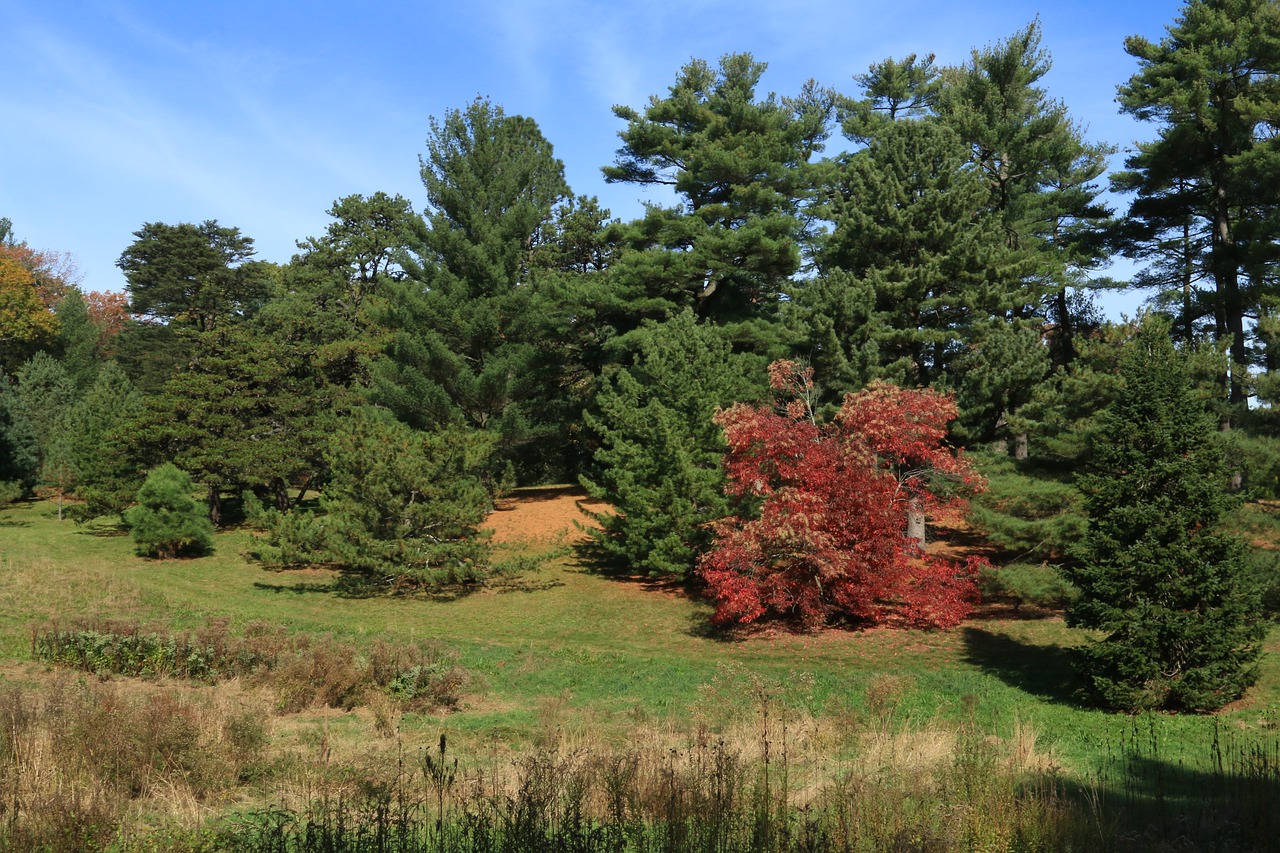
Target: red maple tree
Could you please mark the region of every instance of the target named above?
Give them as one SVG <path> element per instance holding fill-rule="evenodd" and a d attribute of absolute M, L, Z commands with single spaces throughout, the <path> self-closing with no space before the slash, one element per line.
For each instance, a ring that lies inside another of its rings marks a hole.
<path fill-rule="evenodd" d="M 927 555 L 906 532 L 909 513 L 952 508 L 962 500 L 957 489 L 938 490 L 938 481 L 980 488 L 980 481 L 964 459 L 945 444 L 946 424 L 957 415 L 953 398 L 931 390 L 910 390 L 880 383 L 847 397 L 833 424 L 819 423 L 812 410 L 812 371 L 784 361 L 770 366 L 772 384 L 788 398 L 777 408 L 736 405 L 717 416 L 729 446 L 725 462 L 729 492 L 743 510 L 717 523 L 713 547 L 699 562 L 699 571 L 715 601 L 715 624 L 745 624 L 766 618 L 785 618 L 810 627 L 842 619 L 861 624 L 895 623 L 942 628 L 962 621 L 977 596 L 973 578 L 978 560 L 958 562 Z"/>

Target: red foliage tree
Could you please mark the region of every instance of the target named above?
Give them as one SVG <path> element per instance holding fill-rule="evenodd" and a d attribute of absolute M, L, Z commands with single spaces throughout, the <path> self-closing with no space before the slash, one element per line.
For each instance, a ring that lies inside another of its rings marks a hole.
<path fill-rule="evenodd" d="M 943 628 L 962 621 L 976 596 L 973 578 L 976 561 L 957 562 L 925 555 L 916 541 L 905 534 L 911 508 L 937 510 L 961 502 L 954 489 L 945 497 L 933 486 L 941 478 L 978 487 L 978 479 L 964 460 L 945 445 L 946 424 L 957 415 L 953 399 L 930 390 L 906 390 L 882 383 L 847 397 L 834 423 L 818 424 L 810 405 L 812 374 L 787 361 L 771 366 L 772 385 L 790 397 L 778 411 L 739 404 L 717 416 L 729 446 L 725 464 L 730 494 L 743 511 L 716 524 L 714 546 L 700 561 L 699 570 L 717 604 L 712 621 L 721 625 L 744 624 L 770 617 L 791 619 L 808 628 L 843 618 L 861 624 L 897 623 Z"/>

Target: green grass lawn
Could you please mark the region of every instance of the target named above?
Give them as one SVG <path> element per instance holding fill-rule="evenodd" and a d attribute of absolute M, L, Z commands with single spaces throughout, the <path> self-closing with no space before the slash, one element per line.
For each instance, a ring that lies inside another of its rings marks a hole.
<path fill-rule="evenodd" d="M 129 537 L 57 520 L 53 505 L 36 502 L 0 510 L 0 654 L 12 660 L 28 658 L 28 630 L 34 620 L 78 617 L 132 619 L 179 628 L 196 627 L 211 617 L 228 617 L 236 625 L 259 619 L 303 632 L 325 632 L 358 642 L 376 637 L 437 639 L 459 651 L 462 664 L 481 678 L 460 709 L 446 717 L 406 718 L 406 726 L 519 742 L 537 736 L 552 708 L 559 723 L 623 732 L 638 719 L 685 725 L 693 718 L 727 719 L 733 712 L 748 712 L 762 691 L 810 714 L 890 715 L 895 726 L 971 723 L 1002 737 L 1020 726 L 1036 732 L 1038 749 L 1051 750 L 1066 771 L 1087 776 L 1103 769 L 1121 743 L 1140 728 L 1158 733 L 1163 761 L 1196 765 L 1206 761 L 1216 726 L 1236 738 L 1268 739 L 1276 718 L 1280 673 L 1274 657 L 1280 635 L 1273 631 L 1259 684 L 1244 701 L 1212 718 L 1157 716 L 1140 720 L 1102 713 L 1079 704 L 1065 649 L 1080 639 L 1058 619 L 976 618 L 949 632 L 877 629 L 799 634 L 775 631 L 728 639 L 707 630 L 708 606 L 674 590 L 593 574 L 570 556 L 555 557 L 539 572 L 452 599 L 381 595 L 354 598 L 336 571 L 269 573 L 245 558 L 251 535 L 242 531 L 220 532 L 213 556 L 164 563 L 135 557 Z M 888 706 L 875 692 L 888 675 L 895 686 Z"/>

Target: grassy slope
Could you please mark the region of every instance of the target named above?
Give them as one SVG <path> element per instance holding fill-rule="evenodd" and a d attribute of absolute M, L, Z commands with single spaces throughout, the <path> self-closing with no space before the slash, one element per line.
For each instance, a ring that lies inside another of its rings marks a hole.
<path fill-rule="evenodd" d="M 1005 734 L 1021 723 L 1038 733 L 1040 748 L 1051 747 L 1067 767 L 1091 773 L 1105 763 L 1110 750 L 1135 722 L 1080 707 L 1072 698 L 1073 682 L 1063 649 L 1079 639 L 1058 620 L 984 619 L 946 633 L 884 630 L 811 634 L 772 633 L 725 641 L 704 631 L 708 607 L 677 593 L 593 575 L 565 556 L 519 583 L 453 600 L 342 596 L 336 572 L 269 573 L 243 559 L 250 540 L 242 531 L 219 534 L 215 555 L 191 561 L 155 562 L 134 557 L 129 538 L 57 522 L 52 505 L 36 503 L 0 510 L 0 656 L 24 659 L 31 619 L 76 616 L 134 618 L 189 628 L 217 615 L 238 623 L 259 620 L 350 637 L 438 638 L 461 652 L 463 664 L 484 677 L 488 687 L 444 721 L 422 718 L 408 724 L 517 741 L 534 736 L 550 705 L 562 719 L 620 733 L 637 719 L 671 719 L 677 723 L 702 711 L 749 706 L 761 684 L 816 713 L 841 709 L 867 713 L 867 687 L 886 674 L 905 677 L 893 714 L 898 721 L 972 720 L 985 729 Z M 1275 660 L 1280 634 L 1273 631 L 1261 681 L 1245 701 L 1219 716 L 1234 731 L 1262 736 L 1275 724 L 1280 672 Z M 1157 717 L 1146 723 L 1159 729 L 1166 759 L 1200 763 L 1212 731 L 1212 719 Z"/>

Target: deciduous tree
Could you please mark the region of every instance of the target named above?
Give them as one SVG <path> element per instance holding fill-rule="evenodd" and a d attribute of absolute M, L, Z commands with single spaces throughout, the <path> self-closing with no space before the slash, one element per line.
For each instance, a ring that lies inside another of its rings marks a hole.
<path fill-rule="evenodd" d="M 57 336 L 57 317 L 41 299 L 36 289 L 33 274 L 10 252 L 0 245 L 0 369 L 14 371 L 36 351 L 52 345 Z"/>
<path fill-rule="evenodd" d="M 750 623 L 765 618 L 784 618 L 809 627 L 839 620 L 866 625 L 891 622 L 937 627 L 957 624 L 966 614 L 976 594 L 972 566 L 924 555 L 917 540 L 908 535 L 909 514 L 953 503 L 956 493 L 935 488 L 935 475 L 974 481 L 966 463 L 943 445 L 947 421 L 955 416 L 954 402 L 935 391 L 908 391 L 882 384 L 848 397 L 834 423 L 818 423 L 809 402 L 813 396 L 810 372 L 781 361 L 770 370 L 775 388 L 790 392 L 782 411 L 738 404 L 718 416 L 730 449 L 725 461 L 729 495 L 741 503 L 739 513 L 716 523 L 714 544 L 697 569 L 717 603 L 713 621 L 726 625 Z"/>

